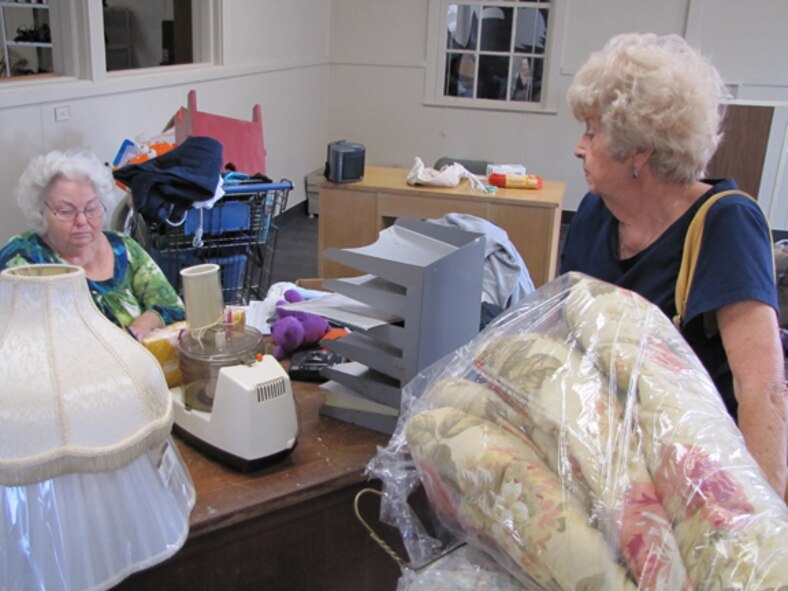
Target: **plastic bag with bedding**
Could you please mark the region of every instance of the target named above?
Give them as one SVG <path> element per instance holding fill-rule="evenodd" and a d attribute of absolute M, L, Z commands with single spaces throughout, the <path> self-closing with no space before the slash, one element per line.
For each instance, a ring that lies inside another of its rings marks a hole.
<path fill-rule="evenodd" d="M 390 442 L 368 465 L 369 474 L 382 480 L 385 493 L 380 520 L 399 528 L 413 565 L 429 562 L 460 540 L 487 552 L 528 590 L 779 590 L 788 585 L 788 508 L 764 478 L 703 366 L 667 317 L 636 293 L 572 272 L 545 285 L 496 320 L 467 345 L 424 371 L 405 388 L 400 420 Z M 438 539 L 410 508 L 406 499 L 423 485 L 437 520 L 452 534 Z"/>

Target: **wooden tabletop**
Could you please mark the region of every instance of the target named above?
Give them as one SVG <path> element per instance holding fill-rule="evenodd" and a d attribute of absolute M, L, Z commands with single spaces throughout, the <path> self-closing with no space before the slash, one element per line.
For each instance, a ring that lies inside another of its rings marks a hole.
<path fill-rule="evenodd" d="M 209 532 L 297 504 L 365 480 L 364 470 L 368 461 L 375 455 L 378 446 L 388 443 L 388 436 L 348 423 L 320 415 L 319 409 L 324 400 L 324 393 L 316 383 L 292 381 L 297 406 L 301 431 L 294 452 L 272 465 L 253 472 L 244 473 L 223 465 L 200 452 L 176 436 L 175 440 L 196 487 L 197 499 L 190 521 L 190 538 L 201 536 Z"/>
<path fill-rule="evenodd" d="M 419 194 L 430 193 L 430 197 L 458 199 L 484 200 L 505 203 L 527 203 L 528 205 L 552 208 L 561 208 L 566 183 L 562 181 L 543 180 L 543 189 L 527 189 L 497 188 L 495 193 L 487 193 L 472 188 L 468 179 L 463 179 L 457 187 L 445 187 L 418 185 L 414 186 L 408 184 L 406 178 L 409 170 L 404 168 L 372 166 L 366 166 L 363 179 L 355 182 L 339 184 L 323 181 L 324 186 L 341 188 L 342 190 L 388 192 L 400 194 Z"/>

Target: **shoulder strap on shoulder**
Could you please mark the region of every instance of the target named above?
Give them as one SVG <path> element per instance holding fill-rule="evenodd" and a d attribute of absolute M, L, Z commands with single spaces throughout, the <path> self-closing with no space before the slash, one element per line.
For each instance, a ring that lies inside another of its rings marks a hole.
<path fill-rule="evenodd" d="M 746 196 L 757 202 L 754 197 L 738 189 L 723 191 L 715 194 L 705 201 L 694 215 L 685 237 L 680 268 L 676 283 L 675 294 L 675 300 L 676 314 L 673 319 L 674 324 L 680 328 L 683 321 L 692 282 L 701 246 L 702 238 L 706 215 L 711 206 L 723 197 L 733 194 Z"/>

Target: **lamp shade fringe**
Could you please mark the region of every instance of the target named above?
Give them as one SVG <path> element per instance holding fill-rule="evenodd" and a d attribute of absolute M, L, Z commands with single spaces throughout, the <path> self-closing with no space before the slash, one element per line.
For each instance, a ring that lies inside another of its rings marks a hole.
<path fill-rule="evenodd" d="M 9 486 L 24 486 L 47 480 L 59 475 L 71 473 L 93 473 L 117 470 L 132 462 L 152 447 L 163 442 L 170 436 L 173 422 L 173 415 L 171 407 L 167 414 L 155 423 L 149 424 L 143 432 L 136 433 L 134 438 L 119 442 L 115 445 L 103 448 L 101 454 L 97 455 L 95 449 L 70 447 L 54 449 L 42 454 L 15 461 L 2 459 L 0 463 L 0 485 Z"/>

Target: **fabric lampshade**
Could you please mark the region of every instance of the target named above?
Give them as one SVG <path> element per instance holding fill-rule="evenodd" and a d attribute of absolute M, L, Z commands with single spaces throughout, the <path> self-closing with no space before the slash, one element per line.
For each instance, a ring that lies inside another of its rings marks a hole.
<path fill-rule="evenodd" d="M 194 486 L 170 437 L 173 419 L 171 399 L 162 370 L 154 357 L 131 336 L 105 318 L 94 304 L 87 287 L 84 270 L 71 265 L 33 265 L 7 269 L 0 273 L 0 498 L 0 588 L 93 589 L 113 586 L 127 575 L 167 558 L 179 549 L 188 535 L 188 518 L 195 501 Z"/>
<path fill-rule="evenodd" d="M 173 419 L 171 402 L 163 373 L 156 359 L 132 337 L 107 320 L 94 305 L 87 288 L 84 271 L 76 266 L 34 265 L 5 270 L 0 277 L 0 301 L 11 303 L 0 307 L 0 380 L 3 411 L 0 415 L 0 485 L 18 485 L 42 481 L 65 473 L 104 471 L 121 467 L 169 436 Z"/>

